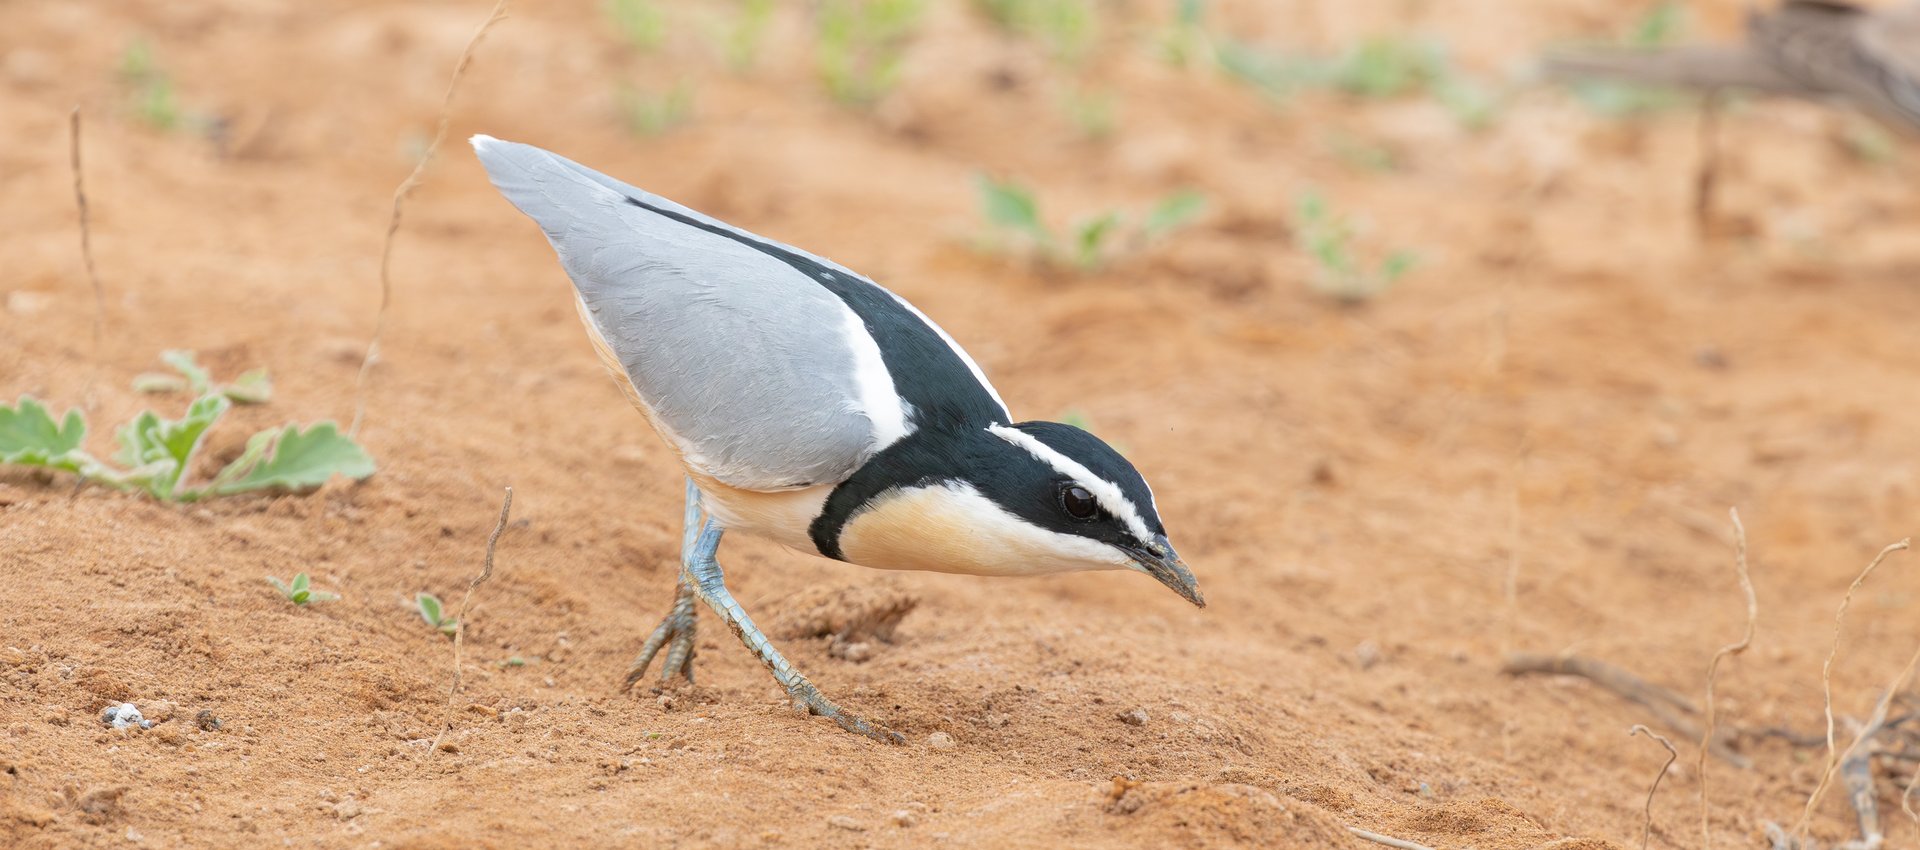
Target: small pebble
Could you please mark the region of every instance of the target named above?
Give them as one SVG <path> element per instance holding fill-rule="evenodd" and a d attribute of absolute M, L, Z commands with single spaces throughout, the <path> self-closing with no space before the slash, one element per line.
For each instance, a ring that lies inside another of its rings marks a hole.
<path fill-rule="evenodd" d="M 103 724 L 117 730 L 123 730 L 136 727 L 143 729 L 151 728 L 152 722 L 145 719 L 139 709 L 131 703 L 123 703 L 110 706 L 103 711 L 100 718 Z"/>
<path fill-rule="evenodd" d="M 890 816 L 891 821 L 897 826 L 903 828 L 908 828 L 914 826 L 917 822 L 917 818 L 913 812 L 905 809 L 901 809 L 893 812 Z"/>
<path fill-rule="evenodd" d="M 1144 709 L 1137 708 L 1130 711 L 1119 714 L 1117 718 L 1128 725 L 1137 726 L 1145 726 L 1149 721 L 1149 716 Z"/>
<path fill-rule="evenodd" d="M 828 819 L 829 826 L 850 831 L 857 832 L 865 831 L 865 826 L 858 821 L 846 815 L 835 815 Z"/>
<path fill-rule="evenodd" d="M 943 731 L 937 731 L 929 735 L 926 740 L 927 745 L 932 748 L 938 750 L 946 750 L 951 749 L 955 746 L 955 742 L 951 735 Z"/>
<path fill-rule="evenodd" d="M 196 727 L 204 731 L 218 731 L 223 726 L 222 721 L 209 710 L 203 709 L 196 713 L 195 718 Z"/>

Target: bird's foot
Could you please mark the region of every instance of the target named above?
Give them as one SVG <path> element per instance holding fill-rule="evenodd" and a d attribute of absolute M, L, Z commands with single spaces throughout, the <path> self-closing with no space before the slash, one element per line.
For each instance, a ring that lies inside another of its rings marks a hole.
<path fill-rule="evenodd" d="M 621 689 L 629 692 L 644 677 L 653 660 L 663 647 L 667 650 L 654 691 L 660 690 L 677 674 L 682 674 L 690 685 L 694 680 L 693 671 L 697 618 L 694 602 L 697 597 L 685 583 L 681 583 L 672 609 L 646 641 L 640 653 L 628 668 Z"/>
<path fill-rule="evenodd" d="M 807 679 L 796 674 L 786 688 L 795 710 L 826 717 L 843 729 L 887 744 L 902 744 L 906 742 L 905 736 L 843 709 L 827 698 Z"/>

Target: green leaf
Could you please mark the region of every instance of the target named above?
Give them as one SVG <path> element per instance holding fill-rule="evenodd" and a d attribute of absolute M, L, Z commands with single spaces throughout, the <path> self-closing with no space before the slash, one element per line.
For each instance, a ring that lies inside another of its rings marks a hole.
<path fill-rule="evenodd" d="M 213 382 L 209 372 L 197 364 L 193 352 L 186 350 L 166 350 L 161 355 L 162 361 L 173 367 L 184 375 L 195 395 L 204 395 L 213 388 Z"/>
<path fill-rule="evenodd" d="M 328 601 L 334 601 L 341 598 L 340 594 L 331 592 L 317 591 L 310 591 L 309 597 L 309 601 L 315 602 Z"/>
<path fill-rule="evenodd" d="M 416 595 L 416 607 L 426 623 L 437 628 L 442 624 L 443 607 L 439 599 L 432 594 L 423 592 Z"/>
<path fill-rule="evenodd" d="M 319 487 L 336 474 L 359 480 L 372 475 L 376 469 L 374 462 L 356 442 L 339 432 L 332 422 L 321 422 L 302 432 L 297 424 L 256 434 L 241 457 L 219 474 L 213 493 L 224 494 L 275 488 L 297 490 Z M 264 448 L 267 441 L 272 443 L 271 449 Z"/>
<path fill-rule="evenodd" d="M 1092 268 L 1098 265 L 1101 259 L 1102 250 L 1108 238 L 1117 228 L 1121 221 L 1120 213 L 1109 211 L 1082 222 L 1075 230 L 1075 260 L 1083 268 Z"/>
<path fill-rule="evenodd" d="M 272 399 L 272 384 L 266 369 L 260 368 L 243 373 L 230 384 L 221 388 L 222 393 L 236 404 L 264 404 Z"/>
<path fill-rule="evenodd" d="M 1039 216 L 1037 201 L 1029 190 L 1015 183 L 997 181 L 984 174 L 977 179 L 983 213 L 989 222 L 999 227 L 1025 232 L 1043 243 L 1049 240 L 1047 231 Z"/>
<path fill-rule="evenodd" d="M 188 469 L 204 434 L 232 405 L 224 395 L 213 393 L 197 398 L 189 407 L 185 416 L 179 420 L 163 420 L 150 411 L 144 411 L 134 421 L 120 430 L 118 435 L 121 446 L 117 459 L 140 474 L 149 493 L 163 500 L 176 499 L 177 485 Z"/>
<path fill-rule="evenodd" d="M 1207 202 L 1205 195 L 1194 190 L 1183 190 L 1161 200 L 1148 213 L 1142 229 L 1149 240 L 1158 238 L 1189 224 L 1205 210 Z"/>
<path fill-rule="evenodd" d="M 292 582 L 291 587 L 296 592 L 306 591 L 310 585 L 310 576 L 306 573 L 302 572 L 296 574 Z"/>
<path fill-rule="evenodd" d="M 284 582 L 276 577 L 269 576 L 265 578 L 274 588 L 284 596 L 290 598 L 291 596 L 291 590 L 286 582 Z"/>
<path fill-rule="evenodd" d="M 159 373 L 143 373 L 133 378 L 132 389 L 136 392 L 147 394 L 166 394 L 186 391 L 189 387 L 188 381 L 177 376 Z"/>
<path fill-rule="evenodd" d="M 31 397 L 22 395 L 14 407 L 0 406 L 0 463 L 42 466 L 54 466 L 62 457 L 77 451 L 84 438 L 86 430 L 84 419 L 78 409 L 70 410 L 58 424 L 43 404 Z"/>
<path fill-rule="evenodd" d="M 311 593 L 308 589 L 297 589 L 290 594 L 289 599 L 298 605 L 305 605 L 310 601 Z"/>

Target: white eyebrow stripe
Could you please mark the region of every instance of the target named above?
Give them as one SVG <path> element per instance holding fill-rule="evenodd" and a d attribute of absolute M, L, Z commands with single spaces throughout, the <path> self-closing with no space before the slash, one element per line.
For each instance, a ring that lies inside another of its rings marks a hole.
<path fill-rule="evenodd" d="M 1123 522 L 1136 539 L 1143 543 L 1151 543 L 1155 536 L 1148 529 L 1136 507 L 1124 494 L 1118 485 L 1095 474 L 1085 466 L 1026 433 L 1010 426 L 990 425 L 986 430 L 998 437 L 1024 449 L 1089 491 L 1099 503 Z"/>

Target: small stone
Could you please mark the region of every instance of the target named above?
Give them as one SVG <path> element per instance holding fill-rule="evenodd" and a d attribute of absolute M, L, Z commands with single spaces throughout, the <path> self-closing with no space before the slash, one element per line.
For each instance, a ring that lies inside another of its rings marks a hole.
<path fill-rule="evenodd" d="M 441 741 L 438 747 L 440 751 L 452 754 L 460 752 L 458 746 L 451 740 Z"/>
<path fill-rule="evenodd" d="M 917 823 L 917 816 L 911 811 L 904 809 L 891 812 L 890 819 L 895 826 L 903 828 L 909 828 L 913 826 Z"/>
<path fill-rule="evenodd" d="M 351 797 L 348 797 L 335 804 L 333 810 L 335 816 L 342 820 L 351 820 L 362 813 L 362 808 L 358 801 Z"/>
<path fill-rule="evenodd" d="M 108 727 L 118 730 L 124 730 L 132 728 L 149 729 L 153 724 L 144 718 L 140 710 L 131 703 L 123 703 L 107 707 L 100 716 L 101 722 Z"/>
<path fill-rule="evenodd" d="M 1175 710 L 1170 713 L 1170 718 L 1173 722 L 1182 724 L 1191 723 L 1193 720 L 1193 716 L 1183 711 Z"/>
<path fill-rule="evenodd" d="M 855 663 L 863 663 L 871 659 L 874 654 L 874 649 L 871 643 L 864 641 L 837 644 L 830 652 L 845 660 Z"/>
<path fill-rule="evenodd" d="M 219 731 L 223 725 L 221 720 L 209 710 L 203 709 L 195 714 L 195 725 L 203 731 Z"/>
<path fill-rule="evenodd" d="M 856 832 L 865 831 L 866 827 L 858 821 L 846 815 L 836 815 L 828 818 L 828 825 L 835 828 Z"/>
<path fill-rule="evenodd" d="M 1144 727 L 1149 721 L 1149 716 L 1145 710 L 1140 708 L 1138 708 L 1117 715 L 1118 719 L 1130 726 Z"/>
<path fill-rule="evenodd" d="M 1360 670 L 1367 670 L 1379 663 L 1382 659 L 1382 654 L 1377 644 L 1370 640 L 1365 640 L 1356 646 L 1354 652 L 1354 661 Z"/>
<path fill-rule="evenodd" d="M 6 300 L 6 307 L 9 312 L 23 317 L 36 315 L 46 311 L 53 304 L 53 299 L 48 293 L 26 290 L 16 290 L 9 293 Z"/>
<path fill-rule="evenodd" d="M 955 742 L 953 738 L 949 733 L 942 731 L 936 731 L 928 736 L 926 740 L 927 745 L 932 748 L 938 750 L 947 750 L 951 749 L 955 746 Z"/>

